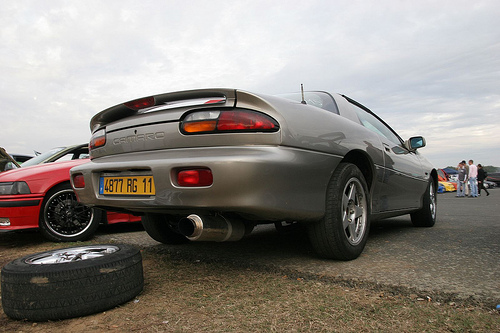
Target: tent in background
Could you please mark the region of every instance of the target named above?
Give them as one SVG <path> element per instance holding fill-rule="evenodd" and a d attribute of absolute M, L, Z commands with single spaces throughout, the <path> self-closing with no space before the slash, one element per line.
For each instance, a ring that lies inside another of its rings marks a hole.
<path fill-rule="evenodd" d="M 451 175 L 459 173 L 457 171 L 457 170 L 450 168 L 445 168 L 443 169 L 446 174 Z"/>

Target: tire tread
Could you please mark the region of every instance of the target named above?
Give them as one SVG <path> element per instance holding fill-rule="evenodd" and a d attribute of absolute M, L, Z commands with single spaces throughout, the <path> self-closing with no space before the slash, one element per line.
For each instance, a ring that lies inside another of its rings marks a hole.
<path fill-rule="evenodd" d="M 2 304 L 5 314 L 14 319 L 26 319 L 32 321 L 39 321 L 56 320 L 88 315 L 109 309 L 130 300 L 142 291 L 144 283 L 143 277 L 142 258 L 139 250 L 130 251 L 131 245 L 120 245 L 121 250 L 128 250 L 121 260 L 114 260 L 113 254 L 105 256 L 89 264 L 93 259 L 81 261 L 81 265 L 74 265 L 67 263 L 52 265 L 35 265 L 21 264 L 25 257 L 16 260 L 6 265 L 2 270 Z M 56 271 L 51 271 L 50 266 L 58 267 Z M 31 271 L 26 268 L 35 268 Z"/>

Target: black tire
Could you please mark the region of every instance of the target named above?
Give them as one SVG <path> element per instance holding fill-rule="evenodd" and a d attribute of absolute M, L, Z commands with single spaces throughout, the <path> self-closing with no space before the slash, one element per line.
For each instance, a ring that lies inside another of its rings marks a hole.
<path fill-rule="evenodd" d="M 43 236 L 52 241 L 61 242 L 70 242 L 87 240 L 94 234 L 104 217 L 105 212 L 98 209 L 90 208 L 78 202 L 75 194 L 69 183 L 64 183 L 55 187 L 45 195 L 40 214 L 39 226 Z"/>
<path fill-rule="evenodd" d="M 428 185 L 425 193 L 423 197 L 423 204 L 422 208 L 418 211 L 411 214 L 410 213 L 412 224 L 417 227 L 431 227 L 435 225 L 437 214 L 437 200 L 436 187 L 434 182 L 431 178 Z"/>
<path fill-rule="evenodd" d="M 179 244 L 184 244 L 190 241 L 183 235 L 175 231 L 169 220 L 169 216 L 161 214 L 154 214 L 148 213 L 141 217 L 143 226 L 146 231 L 150 237 L 159 242 L 166 244 L 172 245 Z"/>
<path fill-rule="evenodd" d="M 14 319 L 34 321 L 43 321 L 64 319 L 88 315 L 110 309 L 131 299 L 141 292 L 144 284 L 143 279 L 142 257 L 138 249 L 130 245 L 93 245 L 55 250 L 34 254 L 17 259 L 4 266 L 1 273 L 2 306 L 6 315 Z"/>
<path fill-rule="evenodd" d="M 327 188 L 326 205 L 325 215 L 323 219 L 315 223 L 311 223 L 308 228 L 309 237 L 314 249 L 320 257 L 347 261 L 357 258 L 362 252 L 366 244 L 370 225 L 369 194 L 366 182 L 364 177 L 360 170 L 354 164 L 346 163 L 341 163 L 334 172 Z"/>

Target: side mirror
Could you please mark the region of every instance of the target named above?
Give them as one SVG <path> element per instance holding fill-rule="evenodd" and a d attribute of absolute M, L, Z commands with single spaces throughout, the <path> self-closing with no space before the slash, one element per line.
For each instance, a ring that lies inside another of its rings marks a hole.
<path fill-rule="evenodd" d="M 405 142 L 405 146 L 408 150 L 412 151 L 416 151 L 417 149 L 422 148 L 426 146 L 426 142 L 424 137 L 418 136 L 416 137 L 412 137 L 406 141 Z"/>
<path fill-rule="evenodd" d="M 5 171 L 11 170 L 16 168 L 16 167 L 12 162 L 8 162 L 5 167 L 4 170 Z"/>

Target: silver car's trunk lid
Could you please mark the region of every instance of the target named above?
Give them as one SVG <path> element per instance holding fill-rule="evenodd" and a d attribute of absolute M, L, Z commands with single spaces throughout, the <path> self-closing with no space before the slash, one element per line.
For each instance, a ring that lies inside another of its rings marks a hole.
<path fill-rule="evenodd" d="M 104 126 L 120 120 L 126 127 L 126 122 L 122 121 L 126 118 L 131 118 L 131 124 L 134 116 L 146 114 L 150 115 L 152 122 L 156 118 L 160 118 L 164 121 L 173 121 L 178 120 L 179 115 L 185 107 L 194 106 L 204 106 L 209 107 L 215 104 L 226 106 L 234 106 L 236 97 L 236 90 L 228 89 L 206 89 L 202 90 L 195 90 L 169 93 L 142 98 L 117 105 L 107 109 L 97 114 L 91 119 L 90 126 L 92 133 Z M 162 116 L 157 116 L 157 112 L 169 110 L 173 112 L 162 112 Z M 141 117 L 139 122 L 144 122 L 145 118 Z"/>
<path fill-rule="evenodd" d="M 244 133 L 236 135 L 232 133 L 212 135 L 195 135 L 187 136 L 182 134 L 179 129 L 179 123 L 183 115 L 194 110 L 232 108 L 236 106 L 237 94 L 236 90 L 230 89 L 203 89 L 163 94 L 139 99 L 124 103 L 107 109 L 97 114 L 92 118 L 90 126 L 94 134 L 105 131 L 106 141 L 104 146 L 91 150 L 91 158 L 131 152 L 143 152 L 153 150 L 240 144 L 278 144 L 281 136 L 277 133 Z"/>

